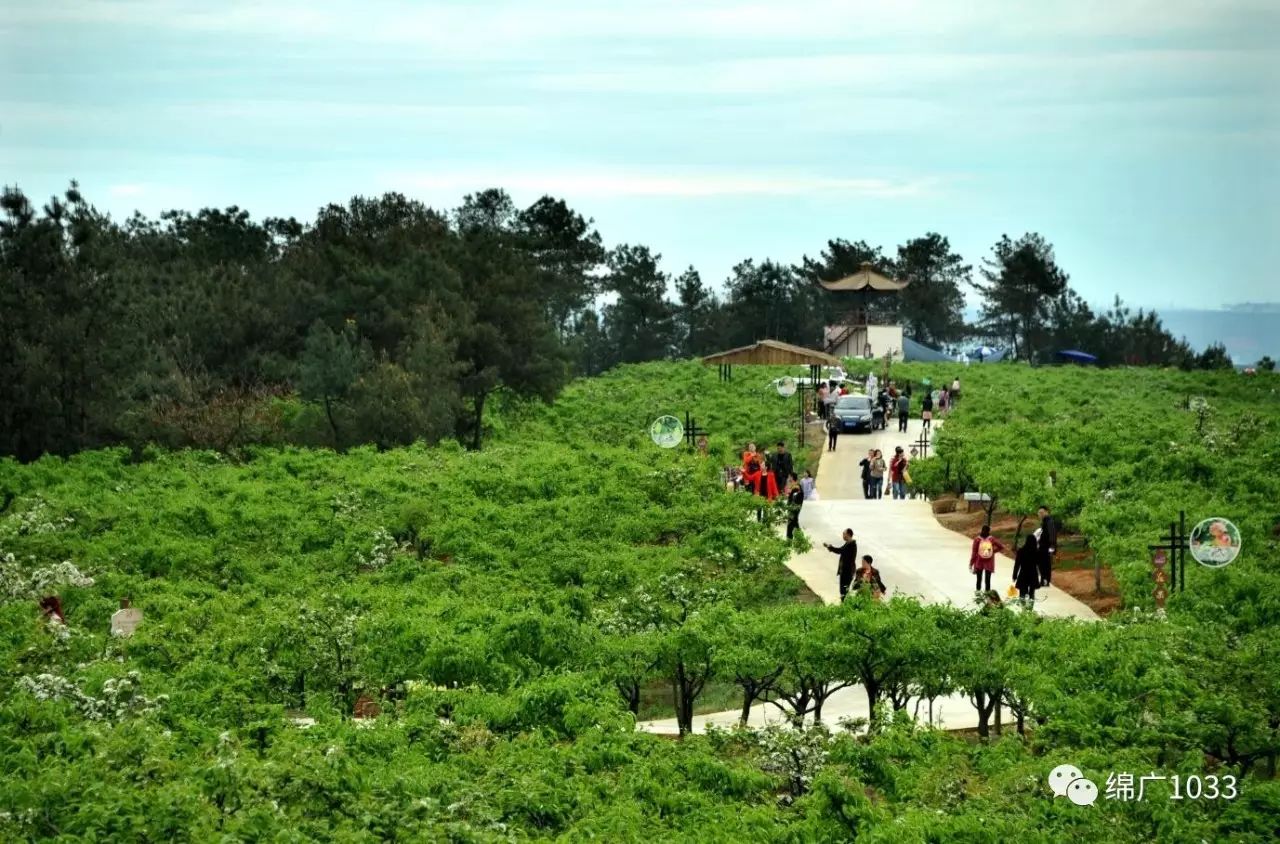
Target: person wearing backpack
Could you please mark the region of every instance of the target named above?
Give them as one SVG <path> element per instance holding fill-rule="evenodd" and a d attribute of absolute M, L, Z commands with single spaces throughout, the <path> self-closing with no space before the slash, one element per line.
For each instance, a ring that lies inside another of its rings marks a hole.
<path fill-rule="evenodd" d="M 975 574 L 976 578 L 975 590 L 979 592 L 991 591 L 991 577 L 995 567 L 995 556 L 1005 550 L 1005 546 L 996 538 L 992 536 L 989 525 L 983 525 L 979 535 L 973 540 L 971 552 L 970 571 Z"/>

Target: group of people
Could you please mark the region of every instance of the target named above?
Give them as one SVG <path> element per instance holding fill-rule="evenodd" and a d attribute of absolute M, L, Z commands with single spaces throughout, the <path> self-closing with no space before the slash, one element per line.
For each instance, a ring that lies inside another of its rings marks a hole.
<path fill-rule="evenodd" d="M 897 446 L 891 460 L 886 462 L 880 449 L 870 449 L 867 454 L 860 462 L 864 499 L 881 499 L 887 486 L 894 500 L 904 500 L 907 496 L 907 486 L 910 482 L 908 467 L 909 462 L 902 446 Z"/>
<path fill-rule="evenodd" d="M 873 429 L 884 426 L 886 420 L 897 417 L 899 433 L 907 432 L 911 409 L 912 387 L 910 381 L 900 390 L 892 379 L 882 389 L 873 372 L 866 381 L 866 395 L 873 397 L 874 407 Z M 825 420 L 828 433 L 828 451 L 835 451 L 841 425 L 832 411 L 840 398 L 850 394 L 847 385 L 829 386 L 825 382 L 818 387 L 816 397 L 818 416 Z M 935 408 L 940 416 L 945 416 L 958 400 L 960 393 L 960 382 L 957 376 L 950 386 L 939 390 Z M 935 411 L 934 393 L 927 389 L 921 402 L 921 417 L 923 428 L 931 429 Z"/>
<path fill-rule="evenodd" d="M 842 535 L 843 542 L 839 547 L 825 542 L 824 547 L 829 551 L 838 555 L 837 578 L 840 598 L 843 603 L 850 591 L 857 592 L 864 588 L 868 589 L 875 598 L 882 599 L 887 591 L 879 570 L 873 566 L 873 556 L 864 554 L 858 563 L 858 547 L 852 529 L 846 528 Z"/>
<path fill-rule="evenodd" d="M 1056 523 L 1049 508 L 1042 505 L 1038 511 L 1040 526 L 1024 540 L 1022 546 L 1016 550 L 1012 578 L 1019 599 L 1027 605 L 1035 602 L 1037 589 L 1048 588 L 1051 584 L 1053 564 L 1057 543 Z M 1006 550 L 1002 542 L 991 534 L 990 525 L 983 525 L 978 536 L 973 539 L 970 560 L 970 571 L 976 576 L 975 591 L 991 592 L 991 577 L 995 567 L 995 555 Z"/>
<path fill-rule="evenodd" d="M 799 527 L 799 514 L 805 500 L 816 498 L 815 482 L 811 472 L 806 470 L 802 479 L 794 470 L 794 460 L 783 441 L 778 441 L 775 450 L 759 452 L 754 442 L 748 443 L 742 457 L 742 467 L 733 484 L 771 503 L 785 494 L 788 517 L 786 536 L 789 541 Z M 764 506 L 757 508 L 757 519 L 764 520 Z"/>
<path fill-rule="evenodd" d="M 1012 576 L 1019 600 L 1025 606 L 1032 606 L 1036 599 L 1036 590 L 1050 587 L 1057 540 L 1056 523 L 1049 508 L 1043 505 L 1039 508 L 1040 526 L 1026 538 L 1016 552 Z M 867 588 L 875 598 L 883 598 L 887 590 L 880 572 L 874 565 L 871 555 L 858 556 L 858 546 L 852 529 L 845 528 L 840 546 L 824 543 L 825 549 L 839 556 L 836 573 L 840 599 L 844 602 L 849 592 Z M 988 607 L 1002 604 L 999 594 L 991 588 L 991 578 L 995 568 L 996 555 L 1006 550 L 1004 544 L 992 534 L 989 525 L 983 525 L 978 536 L 973 539 L 970 560 L 970 571 L 976 576 L 975 589 Z"/>

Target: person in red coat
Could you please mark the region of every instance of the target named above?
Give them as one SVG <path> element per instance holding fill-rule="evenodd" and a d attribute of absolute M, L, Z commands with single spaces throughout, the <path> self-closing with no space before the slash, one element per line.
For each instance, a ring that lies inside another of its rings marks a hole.
<path fill-rule="evenodd" d="M 989 525 L 983 525 L 979 536 L 974 539 L 972 544 L 970 564 L 970 570 L 977 578 L 975 587 L 976 591 L 983 592 L 991 590 L 991 576 L 994 571 L 996 554 L 1003 552 L 1005 548 L 1001 542 L 991 534 Z M 983 584 L 985 578 L 985 588 Z"/>
<path fill-rule="evenodd" d="M 763 472 L 764 490 L 763 494 L 771 502 L 779 496 L 779 490 L 780 486 L 776 464 L 776 454 L 766 451 L 765 456 Z"/>
<path fill-rule="evenodd" d="M 758 496 L 766 496 L 768 489 L 768 473 L 763 469 L 757 460 L 752 460 L 747 465 L 742 475 L 743 482 L 752 494 Z M 763 508 L 757 508 L 757 521 L 763 521 Z"/>

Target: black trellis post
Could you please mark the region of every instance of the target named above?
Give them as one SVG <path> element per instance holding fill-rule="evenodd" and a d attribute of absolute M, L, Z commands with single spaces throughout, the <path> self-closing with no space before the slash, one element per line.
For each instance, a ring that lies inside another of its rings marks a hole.
<path fill-rule="evenodd" d="M 1184 592 L 1185 588 L 1186 554 L 1189 548 L 1189 537 L 1186 531 L 1186 520 L 1185 511 L 1180 511 L 1178 522 L 1170 522 L 1168 535 L 1160 537 L 1161 543 L 1147 546 L 1152 551 L 1165 550 L 1169 551 L 1169 558 L 1171 582 L 1171 591 Z"/>
<path fill-rule="evenodd" d="M 684 432 L 686 443 L 692 447 L 696 445 L 696 441 L 698 437 L 706 435 L 708 433 L 699 427 L 694 419 L 688 411 L 686 411 L 685 418 Z"/>
<path fill-rule="evenodd" d="M 912 451 L 913 455 L 923 458 L 927 458 L 930 442 L 928 429 L 923 429 L 919 438 L 916 442 L 912 444 Z"/>
<path fill-rule="evenodd" d="M 802 383 L 798 385 L 797 391 L 799 415 L 798 442 L 802 448 L 805 444 L 805 431 L 807 424 L 806 412 L 807 408 L 806 398 L 806 394 L 809 388 L 806 384 Z"/>

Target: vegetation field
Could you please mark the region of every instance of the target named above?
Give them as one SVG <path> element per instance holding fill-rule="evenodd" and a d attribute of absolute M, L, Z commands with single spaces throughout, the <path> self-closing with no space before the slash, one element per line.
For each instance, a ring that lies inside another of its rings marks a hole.
<path fill-rule="evenodd" d="M 696 363 L 630 364 L 573 384 L 551 405 L 494 397 L 484 408 L 491 435 L 482 452 L 451 445 L 347 450 L 247 447 L 237 460 L 212 451 L 105 449 L 0 466 L 0 838 L 7 840 L 515 841 L 533 839 L 633 841 L 1274 841 L 1280 822 L 1280 675 L 1274 638 L 1280 607 L 1278 378 L 1152 370 L 894 366 L 894 378 L 963 379 L 963 398 L 935 441 L 939 455 L 912 468 L 913 481 L 932 494 L 980 487 L 1013 514 L 1047 501 L 1119 577 L 1126 609 L 1095 625 L 1025 614 L 859 600 L 835 608 L 799 601 L 803 586 L 782 566 L 789 549 L 747 496 L 725 493 L 719 472 L 745 440 L 793 442 L 795 406 L 766 387 L 774 372 L 738 369 L 729 384 Z M 864 685 L 879 705 L 873 723 L 662 738 L 634 730 L 643 690 L 668 689 L 666 713 L 687 719 L 710 689 L 756 707 L 767 694 L 812 711 L 842 682 Z M 1152 612 L 1147 546 L 1178 511 L 1231 518 L 1241 529 L 1245 552 L 1225 570 L 1193 569 L 1163 618 Z M 1100 798 L 1091 808 L 1052 798 L 1044 779 L 1061 763 L 1076 764 L 1104 789 L 1108 772 L 1233 778 L 1235 798 L 1170 800 L 1167 781 L 1149 785 L 1144 801 Z M 980 736 L 946 734 L 914 722 L 915 699 L 965 692 L 985 716 Z M 710 432 L 710 454 L 656 448 L 645 432 L 654 416 L 688 411 Z M 124 596 L 146 615 L 131 638 L 109 636 L 109 618 Z M 38 599 L 60 595 L 66 626 L 42 620 Z"/>

